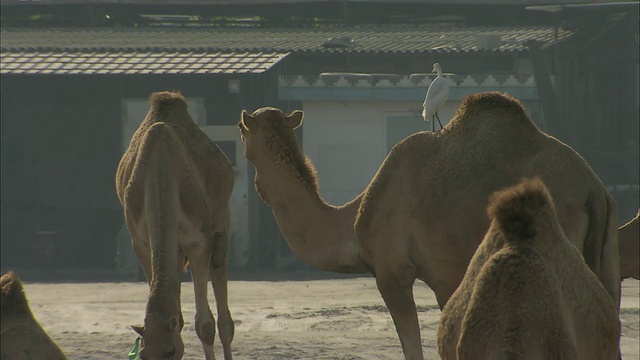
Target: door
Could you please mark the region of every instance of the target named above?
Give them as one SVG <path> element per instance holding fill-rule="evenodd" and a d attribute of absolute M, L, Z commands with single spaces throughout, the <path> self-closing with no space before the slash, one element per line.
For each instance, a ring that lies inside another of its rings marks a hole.
<path fill-rule="evenodd" d="M 237 125 L 230 125 L 224 126 L 214 125 L 202 127 L 205 132 L 225 153 L 233 166 L 235 177 L 234 187 L 230 200 L 230 216 L 231 220 L 230 243 L 230 250 L 229 259 L 231 267 L 245 267 L 249 259 L 249 214 L 247 161 L 244 155 L 244 146 L 241 145 L 239 131 Z"/>

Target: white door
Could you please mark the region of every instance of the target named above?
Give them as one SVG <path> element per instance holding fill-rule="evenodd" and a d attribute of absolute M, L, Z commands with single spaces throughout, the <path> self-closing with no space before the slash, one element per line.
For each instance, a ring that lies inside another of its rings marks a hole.
<path fill-rule="evenodd" d="M 206 134 L 217 143 L 220 148 L 227 154 L 233 166 L 235 177 L 235 181 L 233 191 L 230 200 L 230 216 L 231 220 L 230 245 L 230 251 L 229 258 L 231 267 L 245 267 L 249 259 L 249 227 L 248 184 L 247 161 L 244 155 L 244 147 L 241 142 L 239 132 L 237 125 L 227 126 L 219 126 L 215 125 L 202 127 Z"/>

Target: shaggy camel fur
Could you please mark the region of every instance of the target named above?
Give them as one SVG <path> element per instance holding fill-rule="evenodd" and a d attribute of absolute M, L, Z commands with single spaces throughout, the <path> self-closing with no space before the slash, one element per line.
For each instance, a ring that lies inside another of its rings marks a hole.
<path fill-rule="evenodd" d="M 566 145 L 538 130 L 517 100 L 507 95 L 491 92 L 465 97 L 453 119 L 439 133 L 420 132 L 408 137 L 394 147 L 367 188 L 352 201 L 341 206 L 328 205 L 319 194 L 316 173 L 311 163 L 302 153 L 293 130 L 301 124 L 304 114 L 297 110 L 287 116 L 277 108 L 261 108 L 250 114 L 243 111 L 239 125 L 245 144 L 245 156 L 256 168 L 255 185 L 259 194 L 271 208 L 284 237 L 295 254 L 314 267 L 330 271 L 360 273 L 369 271 L 374 274 L 378 288 L 393 318 L 406 359 L 423 359 L 420 330 L 413 294 L 414 279 L 423 280 L 434 292 L 441 309 L 458 286 L 471 258 L 489 226 L 486 210 L 489 195 L 495 191 L 517 183 L 521 177 L 539 176 L 547 183 L 558 205 L 559 220 L 569 239 L 583 254 L 588 264 L 618 304 L 620 290 L 615 202 L 583 158 Z"/>
<path fill-rule="evenodd" d="M 234 325 L 228 307 L 227 284 L 227 263 L 229 224 L 229 200 L 234 181 L 233 169 L 226 156 L 192 119 L 187 111 L 187 102 L 181 94 L 169 92 L 161 92 L 150 95 L 150 110 L 133 136 L 129 147 L 121 159 L 116 176 L 117 193 L 124 208 L 125 218 L 132 240 L 132 245 L 145 273 L 150 289 L 144 326 L 133 326 L 134 330 L 142 336 L 143 346 L 140 355 L 142 359 L 181 359 L 184 347 L 180 334 L 183 324 L 180 303 L 181 273 L 188 260 L 193 280 L 196 307 L 195 329 L 204 349 L 206 359 L 214 359 L 215 322 L 207 300 L 207 281 L 210 274 L 218 311 L 218 328 L 225 359 L 232 359 L 231 344 L 234 332 Z"/>
<path fill-rule="evenodd" d="M 65 355 L 47 334 L 35 318 L 29 306 L 21 281 L 15 273 L 7 272 L 0 278 L 1 296 L 0 355 L 1 360 L 37 360 L 41 359 L 60 360 L 66 359 Z"/>
<path fill-rule="evenodd" d="M 620 270 L 621 279 L 632 278 L 640 280 L 640 238 L 639 225 L 640 211 L 638 211 L 637 215 L 631 220 L 620 228 L 618 232 Z"/>
<path fill-rule="evenodd" d="M 438 348 L 443 360 L 507 359 L 600 360 L 617 358 L 620 327 L 615 304 L 598 279 L 586 265 L 580 253 L 567 239 L 558 222 L 553 201 L 544 184 L 538 179 L 522 181 L 519 185 L 495 193 L 489 203 L 488 212 L 491 223 L 489 230 L 475 253 L 459 286 L 443 309 L 438 329 Z"/>

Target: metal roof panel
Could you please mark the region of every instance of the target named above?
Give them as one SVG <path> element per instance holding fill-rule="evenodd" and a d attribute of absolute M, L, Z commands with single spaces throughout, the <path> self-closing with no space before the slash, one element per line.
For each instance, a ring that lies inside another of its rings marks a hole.
<path fill-rule="evenodd" d="M 203 73 L 202 69 L 206 69 L 205 73 L 226 73 L 231 66 L 234 73 L 262 73 L 282 60 L 288 53 L 253 54 L 254 57 L 248 58 L 245 53 L 218 53 L 214 54 L 194 53 L 162 53 L 151 62 L 146 61 L 148 55 L 134 52 L 128 53 L 85 53 L 78 51 L 67 51 L 56 54 L 42 54 L 38 52 L 13 52 L 3 51 L 0 55 L 0 74 L 40 73 L 63 74 L 91 74 L 95 73 L 106 74 L 140 74 L 149 73 L 149 69 L 154 73 L 190 74 L 195 73 Z M 203 59 L 207 61 L 196 61 Z"/>
<path fill-rule="evenodd" d="M 23 28 L 2 28 L 0 35 L 1 51 L 24 51 L 53 52 L 68 51 L 95 52 L 100 53 L 118 51 L 124 52 L 123 57 L 133 56 L 137 53 L 159 52 L 194 53 L 204 54 L 212 52 L 245 52 L 256 53 L 279 52 L 388 52 L 401 53 L 455 51 L 465 52 L 482 50 L 477 43 L 477 36 L 495 35 L 500 37 L 500 44 L 494 51 L 517 51 L 526 49 L 524 43 L 528 40 L 538 40 L 547 44 L 562 40 L 572 35 L 570 31 L 548 27 L 496 27 L 456 28 L 405 26 L 383 27 L 319 28 L 278 29 L 274 28 L 186 28 L 70 29 L 48 28 L 31 29 Z M 342 37 L 346 40 L 337 43 L 344 47 L 323 47 L 323 43 L 330 39 L 338 39 Z"/>

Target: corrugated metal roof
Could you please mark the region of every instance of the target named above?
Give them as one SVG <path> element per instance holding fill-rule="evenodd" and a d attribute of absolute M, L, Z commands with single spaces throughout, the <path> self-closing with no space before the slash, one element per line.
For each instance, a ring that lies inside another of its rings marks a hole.
<path fill-rule="evenodd" d="M 203 0 L 190 0 L 186 1 L 180 0 L 120 0 L 107 2 L 111 4 L 121 4 L 126 5 L 130 4 L 141 5 L 184 5 L 188 6 L 201 5 L 230 5 L 247 4 L 252 5 L 310 3 L 329 3 L 333 2 L 362 3 L 416 3 L 439 4 L 485 4 L 508 5 L 545 5 L 551 2 L 548 0 L 520 0 L 516 1 L 512 0 Z M 0 4 L 27 5 L 39 5 L 43 6 L 60 5 L 76 5 L 97 4 L 104 5 L 105 0 L 52 0 L 44 1 L 34 0 L 30 1 L 20 0 L 0 0 Z M 580 4 L 585 3 L 585 0 L 557 0 L 552 2 L 555 4 Z M 611 3 L 620 2 L 620 0 L 598 0 L 597 3 Z"/>
<path fill-rule="evenodd" d="M 72 75 L 101 74 L 123 74 L 127 75 L 140 74 L 232 74 L 262 73 L 285 57 L 288 53 L 251 53 L 233 52 L 229 53 L 179 52 L 84 52 L 76 51 L 48 52 L 4 51 L 0 54 L 1 59 L 0 74 L 53 74 L 57 75 L 68 74 Z"/>
<path fill-rule="evenodd" d="M 528 40 L 538 40 L 546 44 L 565 39 L 571 35 L 570 31 L 548 27 L 468 28 L 396 27 L 354 28 L 309 28 L 299 29 L 233 28 L 196 28 L 69 29 L 43 29 L 3 28 L 0 32 L 1 51 L 26 52 L 61 51 L 102 52 L 124 51 L 151 52 L 323 52 L 344 51 L 382 53 L 452 52 L 470 52 L 483 50 L 477 46 L 477 37 L 499 36 L 499 46 L 495 51 L 518 51 L 527 49 L 524 43 Z M 325 47 L 321 44 L 332 38 L 352 39 L 346 47 Z"/>

